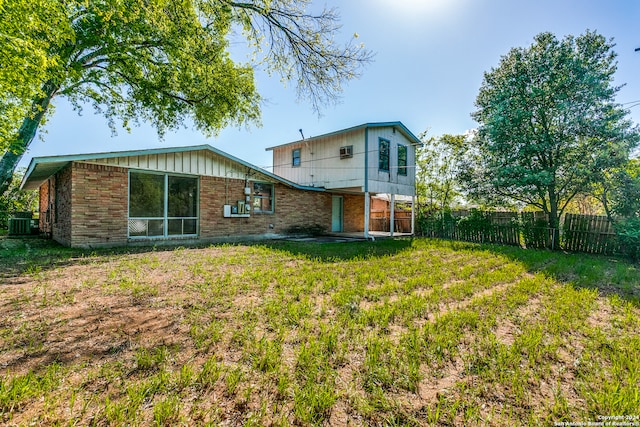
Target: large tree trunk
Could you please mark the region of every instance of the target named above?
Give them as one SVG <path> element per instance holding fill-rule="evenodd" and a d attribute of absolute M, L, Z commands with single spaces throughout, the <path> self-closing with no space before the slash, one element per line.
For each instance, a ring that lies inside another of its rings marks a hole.
<path fill-rule="evenodd" d="M 555 185 L 549 185 L 548 192 L 550 205 L 549 220 L 549 227 L 551 228 L 552 238 L 552 249 L 559 249 L 559 243 L 560 237 L 559 228 L 558 203 L 558 199 L 557 195 L 555 191 Z"/>
<path fill-rule="evenodd" d="M 34 138 L 37 130 L 48 109 L 50 101 L 55 94 L 59 87 L 52 81 L 47 81 L 43 87 L 43 96 L 34 100 L 30 113 L 24 120 L 18 131 L 15 140 L 12 142 L 0 161 L 0 195 L 4 194 L 7 190 L 12 181 L 14 172 L 20 160 Z"/>

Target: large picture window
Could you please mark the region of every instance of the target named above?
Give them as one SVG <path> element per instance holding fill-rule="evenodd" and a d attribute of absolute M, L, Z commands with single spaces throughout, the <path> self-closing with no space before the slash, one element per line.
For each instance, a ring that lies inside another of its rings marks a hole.
<path fill-rule="evenodd" d="M 379 141 L 379 171 L 389 171 L 390 157 L 390 141 L 380 138 Z"/>
<path fill-rule="evenodd" d="M 401 175 L 406 176 L 407 174 L 407 163 L 408 165 L 407 159 L 408 151 L 407 146 L 403 145 L 398 145 L 398 175 Z"/>
<path fill-rule="evenodd" d="M 254 191 L 253 206 L 253 211 L 256 213 L 273 213 L 274 209 L 273 200 L 274 188 L 273 184 L 269 183 L 254 182 L 253 187 Z"/>
<path fill-rule="evenodd" d="M 158 174 L 138 172 L 131 172 L 129 182 L 129 237 L 165 237 L 170 236 L 197 235 L 198 213 L 198 179 L 194 177 L 174 176 L 166 174 Z"/>

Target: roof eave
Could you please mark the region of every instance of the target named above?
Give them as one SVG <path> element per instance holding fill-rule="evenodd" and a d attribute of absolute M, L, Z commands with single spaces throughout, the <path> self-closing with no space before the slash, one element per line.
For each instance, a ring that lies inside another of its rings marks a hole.
<path fill-rule="evenodd" d="M 20 188 L 27 190 L 37 189 L 44 182 L 60 170 L 73 161 L 81 161 L 95 159 L 100 159 L 169 153 L 206 150 L 235 162 L 243 166 L 256 171 L 278 182 L 296 189 L 311 191 L 325 191 L 324 188 L 303 186 L 290 181 L 213 147 L 207 144 L 203 145 L 139 150 L 135 150 L 116 152 L 92 153 L 85 154 L 39 157 L 32 158 L 32 159 L 23 178 Z M 42 175 L 48 175 L 44 178 L 40 177 L 35 180 L 29 180 L 39 164 L 54 164 L 59 163 L 59 165 L 51 168 L 52 172 L 48 172 Z"/>
<path fill-rule="evenodd" d="M 403 134 L 411 141 L 412 145 L 422 146 L 423 144 L 418 137 L 416 137 L 401 121 L 396 121 L 394 122 L 377 122 L 367 123 L 336 131 L 320 135 L 283 144 L 275 146 L 267 147 L 264 151 L 272 151 L 275 149 L 306 143 L 311 143 L 317 140 L 341 134 L 355 131 L 368 128 L 389 127 L 398 127 Z"/>

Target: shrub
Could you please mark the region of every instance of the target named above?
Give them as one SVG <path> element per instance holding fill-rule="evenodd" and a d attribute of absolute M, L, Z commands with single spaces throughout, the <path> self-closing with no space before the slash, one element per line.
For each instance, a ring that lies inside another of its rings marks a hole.
<path fill-rule="evenodd" d="M 323 235 L 326 231 L 324 227 L 318 224 L 315 224 L 311 226 L 303 226 L 297 225 L 291 226 L 284 230 L 285 234 L 294 235 L 317 236 Z"/>
<path fill-rule="evenodd" d="M 640 217 L 633 217 L 616 222 L 616 228 L 617 236 L 621 252 L 635 261 L 640 260 Z"/>

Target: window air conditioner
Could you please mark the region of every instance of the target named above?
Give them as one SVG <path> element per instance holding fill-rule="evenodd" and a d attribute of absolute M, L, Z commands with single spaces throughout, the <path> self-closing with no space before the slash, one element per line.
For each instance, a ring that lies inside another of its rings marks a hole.
<path fill-rule="evenodd" d="M 353 147 L 351 144 L 350 146 L 346 146 L 340 147 L 340 159 L 344 159 L 353 157 Z"/>

